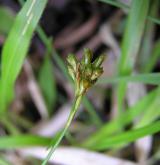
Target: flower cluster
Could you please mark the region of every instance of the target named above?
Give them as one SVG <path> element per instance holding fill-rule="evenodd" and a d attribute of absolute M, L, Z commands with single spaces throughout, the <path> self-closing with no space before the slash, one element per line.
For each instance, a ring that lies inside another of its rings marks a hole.
<path fill-rule="evenodd" d="M 94 62 L 91 62 L 93 55 L 92 51 L 89 49 L 84 49 L 84 52 L 83 57 L 81 61 L 78 60 L 74 54 L 69 54 L 67 58 L 68 65 L 68 70 L 70 75 L 75 83 L 76 89 L 76 95 L 83 95 L 88 89 L 90 87 L 94 84 L 103 72 L 103 67 L 102 69 L 101 65 L 104 60 L 105 56 L 103 55 L 98 56 Z"/>

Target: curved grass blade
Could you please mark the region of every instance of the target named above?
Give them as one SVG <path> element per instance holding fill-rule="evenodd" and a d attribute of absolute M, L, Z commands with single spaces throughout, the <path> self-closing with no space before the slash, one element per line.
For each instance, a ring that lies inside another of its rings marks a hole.
<path fill-rule="evenodd" d="M 14 22 L 14 24 L 6 41 L 2 51 L 2 62 L 0 92 L 0 112 L 2 112 L 6 111 L 7 107 L 11 100 L 12 100 L 13 96 L 14 85 L 17 77 L 22 67 L 24 59 L 28 49 L 30 42 L 31 38 L 40 18 L 47 2 L 47 0 L 27 0 L 24 6 L 19 13 L 16 18 Z"/>
<path fill-rule="evenodd" d="M 160 117 L 160 108 L 159 110 L 160 104 L 160 100 L 159 102 L 160 98 L 160 87 L 159 90 L 158 94 L 151 104 L 149 105 L 143 115 L 140 119 L 139 121 L 135 126 L 135 128 L 137 128 L 145 126 L 153 122 Z"/>
<path fill-rule="evenodd" d="M 111 0 L 99 0 L 99 1 L 109 4 L 113 6 L 127 10 L 131 9 L 130 8 L 130 6 L 129 6 L 124 3 L 114 0 L 115 1 Z M 159 24 L 160 26 L 160 20 L 157 18 L 155 18 L 150 15 L 146 17 L 148 18 L 147 19 L 155 23 L 155 24 Z"/>
<path fill-rule="evenodd" d="M 129 9 L 129 6 L 123 3 L 113 0 L 98 0 L 105 3 L 107 3 L 116 7 L 124 9 Z"/>
<path fill-rule="evenodd" d="M 148 19 L 154 22 L 155 23 L 160 25 L 160 19 L 152 17 L 153 16 L 148 16 Z"/>
<path fill-rule="evenodd" d="M 97 142 L 95 141 L 100 141 L 101 139 L 105 139 L 105 138 L 110 136 L 120 131 L 122 127 L 123 127 L 130 123 L 138 116 L 142 115 L 143 112 L 144 114 L 144 110 L 146 111 L 150 104 L 151 105 L 153 103 L 157 96 L 158 97 L 159 95 L 159 88 L 151 92 L 143 98 L 138 103 L 121 114 L 120 116 L 113 120 L 108 123 L 108 122 L 102 126 L 100 130 L 96 131 L 96 132 L 89 136 L 89 138 L 84 141 L 84 144 L 90 144 L 94 145 Z"/>
<path fill-rule="evenodd" d="M 137 0 L 133 0 L 135 1 L 132 1 L 131 8 L 129 12 L 126 28 L 122 45 L 122 52 L 119 61 L 118 71 L 119 71 L 118 75 L 122 76 L 126 76 L 131 74 L 132 70 L 133 70 L 137 55 L 139 50 L 142 37 L 144 31 L 145 23 L 147 17 L 149 6 L 150 1 Z M 127 85 L 125 84 L 127 83 L 120 83 L 118 86 L 117 92 L 118 102 L 119 113 L 122 111 L 123 107 L 123 102 Z"/>
<path fill-rule="evenodd" d="M 40 70 L 38 80 L 39 78 L 39 84 L 41 88 L 48 110 L 48 113 L 51 114 L 52 114 L 52 112 L 56 102 L 57 96 L 56 84 L 54 74 L 52 63 L 51 58 L 50 60 L 49 54 L 47 55 L 46 53 L 44 60 L 44 61 Z"/>
<path fill-rule="evenodd" d="M 155 65 L 160 57 L 160 40 L 158 40 L 155 44 L 152 51 L 149 61 L 149 63 L 148 61 L 144 67 L 144 72 L 151 72 L 153 69 Z"/>
<path fill-rule="evenodd" d="M 91 144 L 86 144 L 85 147 L 96 150 L 101 150 L 108 149 L 117 145 L 120 145 L 126 143 L 124 144 L 135 141 L 136 140 L 145 136 L 150 135 L 156 133 L 160 131 L 160 121 L 156 121 L 158 122 L 155 122 L 144 127 L 138 128 L 139 129 L 134 129 L 130 131 L 124 132 L 126 133 L 122 133 L 119 135 L 117 135 L 113 137 L 108 137 L 103 139 L 103 140 L 98 141 L 93 145 L 95 146 L 89 145 Z"/>
<path fill-rule="evenodd" d="M 22 135 L 10 136 L 6 136 L 0 137 L 0 150 L 5 149 L 14 149 L 26 147 L 32 146 L 30 147 L 37 146 L 48 146 L 50 144 L 51 140 L 50 138 L 43 137 L 34 135 L 30 135 L 26 134 L 27 135 Z"/>
<path fill-rule="evenodd" d="M 99 79 L 98 83 L 101 84 L 109 84 L 113 83 L 126 82 L 126 83 L 129 82 L 134 82 L 148 84 L 155 85 L 159 85 L 160 83 L 160 73 L 150 73 L 146 74 L 140 74 L 129 76 L 123 76 L 117 77 L 103 78 Z"/>
<path fill-rule="evenodd" d="M 152 56 L 151 52 L 152 52 L 153 47 L 154 43 L 155 30 L 156 24 L 154 24 L 154 22 L 148 20 L 147 19 L 145 27 L 146 26 L 143 39 L 139 54 L 140 54 L 139 58 L 137 62 L 139 67 L 138 67 L 141 72 L 143 72 L 146 70 L 144 69 L 147 64 L 150 64 Z M 151 3 L 149 11 L 150 16 L 155 17 L 159 16 L 158 15 L 159 6 L 160 2 L 159 0 L 155 0 Z"/>

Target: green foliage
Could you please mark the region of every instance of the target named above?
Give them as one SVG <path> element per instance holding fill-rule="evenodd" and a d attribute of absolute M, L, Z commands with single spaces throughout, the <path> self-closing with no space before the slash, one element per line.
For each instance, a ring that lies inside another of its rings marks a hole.
<path fill-rule="evenodd" d="M 129 7 L 123 3 L 120 2 L 115 0 L 98 0 L 100 1 L 114 6 L 120 8 L 125 9 L 129 9 Z"/>
<path fill-rule="evenodd" d="M 132 82 L 142 83 L 144 84 L 159 85 L 160 83 L 160 73 L 148 73 L 144 74 L 137 74 L 129 76 L 119 76 L 118 78 L 118 76 L 107 78 L 103 78 L 99 79 L 98 83 L 101 84 L 111 84 L 125 82 L 125 83 Z M 154 55 L 153 59 L 154 57 L 154 62 L 151 64 L 150 62 L 149 65 L 155 66 L 154 65 L 156 61 L 155 60 L 155 58 L 156 58 Z M 159 46 L 158 49 L 160 48 Z"/>
<path fill-rule="evenodd" d="M 132 123 L 133 120 L 137 118 L 135 117 L 141 116 L 145 113 L 149 111 L 149 108 L 148 108 L 156 99 L 159 95 L 159 89 L 157 89 L 151 92 L 143 98 L 135 105 L 132 107 L 128 109 L 124 112 L 119 115 L 121 116 L 119 116 L 113 120 L 104 124 L 99 130 L 89 136 L 89 137 L 84 143 L 90 144 L 91 143 L 94 145 L 96 141 L 100 141 L 104 139 L 109 137 L 110 136 L 115 134 L 122 130 L 122 127 L 124 127 L 131 123 Z"/>
<path fill-rule="evenodd" d="M 44 98 L 46 102 L 47 108 L 48 106 L 49 113 L 51 113 L 54 107 L 56 100 L 57 97 L 56 86 L 53 70 L 53 68 L 51 60 L 47 54 L 46 55 L 44 61 L 40 70 L 39 77 L 39 82 Z"/>
<path fill-rule="evenodd" d="M 145 29 L 143 38 L 140 50 L 138 59 L 140 59 L 137 62 L 139 66 L 140 69 L 139 70 L 143 72 L 145 71 L 145 67 L 147 67 L 146 65 L 150 64 L 151 62 L 152 54 L 151 54 L 154 41 L 154 36 L 156 31 L 155 30 L 156 24 L 153 22 L 148 20 L 147 19 L 145 27 L 146 25 L 146 28 Z M 152 2 L 150 6 L 149 11 L 150 16 L 155 17 L 159 16 L 158 15 L 159 6 L 160 2 L 159 0 L 156 0 Z M 153 65 L 152 63 L 151 65 Z"/>
<path fill-rule="evenodd" d="M 10 102 L 13 98 L 13 94 L 14 86 L 16 79 L 22 67 L 24 60 L 26 54 L 30 43 L 31 38 L 38 22 L 46 4 L 47 0 L 41 1 L 43 2 L 36 0 L 37 1 L 28 0 L 25 4 L 24 6 L 17 16 L 14 22 L 14 24 L 6 41 L 2 51 L 2 68 L 1 72 L 0 91 L 0 112 L 3 112 L 7 110 L 7 107 Z"/>
<path fill-rule="evenodd" d="M 156 63 L 160 57 L 160 40 L 158 40 L 155 44 L 152 51 L 150 56 L 148 64 L 147 62 L 146 65 L 145 65 L 143 70 L 145 71 L 143 72 L 151 72 L 153 69 Z"/>
<path fill-rule="evenodd" d="M 145 22 L 147 15 L 149 7 L 149 0 L 148 1 L 138 0 L 134 0 L 133 2 L 132 0 L 131 8 L 129 12 L 127 23 L 126 27 L 122 44 L 122 52 L 120 57 L 118 69 L 118 73 L 120 76 L 129 75 L 130 75 L 134 68 L 136 57 L 138 53 L 140 46 L 145 25 Z M 121 111 L 123 107 L 123 100 L 125 95 L 126 87 L 126 83 L 120 83 L 118 86 L 117 93 L 118 101 L 118 105 L 119 111 Z"/>
<path fill-rule="evenodd" d="M 10 136 L 6 136 L 0 137 L 0 150 L 5 149 L 14 149 L 27 147 L 32 146 L 48 146 L 50 144 L 51 140 L 50 138 L 43 137 L 34 135 L 30 135 L 25 134 L 25 135 Z"/>
<path fill-rule="evenodd" d="M 130 6 L 126 5 L 126 4 L 121 2 L 117 0 L 98 0 L 100 1 L 111 5 L 116 7 L 121 8 L 125 10 L 129 10 L 130 8 Z M 150 15 L 146 17 L 148 18 L 147 19 L 155 23 L 156 24 L 160 24 L 160 20 L 157 18 L 155 18 Z"/>
<path fill-rule="evenodd" d="M 93 144 L 86 143 L 85 146 L 85 147 L 96 150 L 100 150 L 107 149 L 112 147 L 112 148 L 118 145 L 125 144 L 136 140 L 142 137 L 159 132 L 160 130 L 160 121 L 158 121 L 151 124 L 150 124 L 144 127 L 127 131 L 118 135 L 109 137 L 107 138 L 103 138 L 102 140 L 94 142 L 94 146 Z"/>

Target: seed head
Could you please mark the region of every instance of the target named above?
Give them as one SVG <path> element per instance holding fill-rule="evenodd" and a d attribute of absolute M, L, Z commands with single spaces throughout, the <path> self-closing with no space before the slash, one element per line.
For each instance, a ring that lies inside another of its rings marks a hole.
<path fill-rule="evenodd" d="M 76 95 L 81 95 L 85 93 L 92 85 L 94 85 L 97 80 L 101 75 L 103 73 L 103 69 L 101 66 L 105 58 L 105 55 L 100 55 L 99 58 L 98 56 L 94 62 L 91 62 L 93 55 L 92 51 L 89 49 L 84 49 L 84 53 L 81 61 L 77 60 L 76 56 L 73 54 L 68 55 L 67 59 L 68 65 L 68 71 L 70 75 L 75 83 L 76 87 Z"/>

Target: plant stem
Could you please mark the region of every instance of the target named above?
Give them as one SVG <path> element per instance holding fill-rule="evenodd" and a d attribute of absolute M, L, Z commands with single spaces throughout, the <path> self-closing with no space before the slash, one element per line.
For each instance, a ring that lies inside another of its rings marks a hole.
<path fill-rule="evenodd" d="M 61 141 L 69 127 L 79 107 L 82 99 L 83 95 L 79 95 L 75 97 L 75 101 L 74 102 L 71 110 L 66 124 L 64 128 L 60 134 L 58 136 L 56 142 L 51 148 L 46 158 L 42 163 L 42 165 L 46 165 L 47 162 L 50 158 Z"/>

